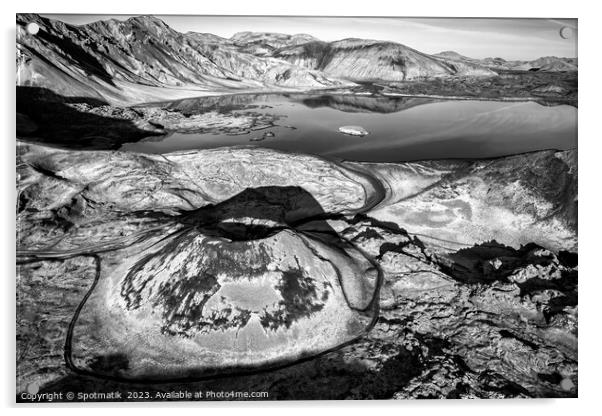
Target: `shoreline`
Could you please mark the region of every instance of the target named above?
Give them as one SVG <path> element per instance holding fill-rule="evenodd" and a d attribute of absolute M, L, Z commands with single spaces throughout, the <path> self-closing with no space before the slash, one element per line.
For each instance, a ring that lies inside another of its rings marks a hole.
<path fill-rule="evenodd" d="M 577 100 L 558 99 L 546 97 L 501 97 L 497 98 L 491 97 L 457 96 L 450 96 L 431 94 L 406 94 L 389 92 L 391 93 L 380 93 L 380 95 L 390 97 L 426 98 L 446 100 L 469 101 L 488 101 L 511 102 L 546 102 L 570 105 L 574 104 L 577 105 Z"/>
<path fill-rule="evenodd" d="M 298 90 L 247 90 L 243 92 L 234 91 L 230 92 L 211 91 L 204 95 L 192 95 L 189 97 L 164 100 L 143 102 L 124 105 L 127 107 L 146 107 L 179 101 L 195 99 L 202 99 L 210 97 L 217 97 L 237 95 L 262 95 L 295 94 L 308 95 L 329 93 L 332 95 L 349 95 L 369 97 L 399 97 L 433 99 L 439 100 L 460 101 L 484 101 L 507 102 L 545 102 L 568 105 L 573 105 L 577 106 L 578 100 L 544 97 L 519 97 L 515 96 L 503 97 L 483 97 L 459 95 L 419 94 L 413 94 L 389 92 L 356 92 L 349 90 L 345 90 L 329 88 L 322 89 Z"/>

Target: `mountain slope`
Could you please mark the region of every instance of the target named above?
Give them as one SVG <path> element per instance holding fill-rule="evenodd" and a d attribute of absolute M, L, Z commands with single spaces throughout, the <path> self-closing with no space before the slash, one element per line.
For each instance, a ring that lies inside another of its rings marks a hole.
<path fill-rule="evenodd" d="M 353 85 L 355 81 L 401 81 L 414 79 L 453 76 L 492 76 L 496 73 L 478 64 L 425 54 L 403 45 L 391 42 L 356 39 L 346 39 L 334 42 L 323 42 L 307 34 L 293 35 L 257 32 L 241 32 L 228 39 L 206 33 L 181 33 L 171 28 L 161 20 L 152 16 L 140 16 L 121 21 L 113 19 L 75 26 L 32 14 L 19 14 L 17 18 L 17 76 L 19 85 L 47 88 L 61 95 L 91 97 L 111 102 L 139 102 L 241 90 L 264 90 L 321 88 Z M 36 35 L 29 34 L 24 27 L 31 22 L 37 23 L 41 29 Z"/>
<path fill-rule="evenodd" d="M 159 19 L 149 16 L 131 18 L 123 22 L 112 19 L 79 26 L 74 26 L 35 15 L 17 15 L 18 77 L 20 84 L 46 87 L 64 95 L 80 95 L 118 101 L 123 100 L 128 101 L 151 94 L 154 88 L 169 88 L 172 92 L 196 90 L 196 95 L 202 95 L 202 91 L 213 91 L 243 89 L 263 89 L 272 87 L 309 87 L 340 86 L 346 83 L 324 77 L 321 73 L 294 66 L 279 59 L 262 57 L 239 51 L 234 44 L 213 35 L 195 34 L 182 34 L 172 29 Z M 24 29 L 28 22 L 35 22 L 41 27 L 37 35 L 29 35 Z M 136 86 L 132 94 L 127 91 Z"/>
<path fill-rule="evenodd" d="M 401 81 L 419 78 L 457 75 L 480 76 L 491 76 L 496 74 L 492 71 L 476 65 L 462 64 L 431 56 L 397 43 L 358 39 L 346 39 L 330 43 L 322 42 L 310 42 L 300 45 L 294 45 L 277 50 L 274 55 L 297 65 L 322 71 L 327 75 L 356 80 L 378 80 Z"/>
<path fill-rule="evenodd" d="M 531 70 L 552 71 L 578 71 L 577 60 L 573 58 L 562 58 L 550 56 L 548 57 L 542 57 L 535 60 L 522 63 L 512 68 L 514 69 Z"/>
<path fill-rule="evenodd" d="M 578 70 L 578 63 L 577 58 L 567 58 L 551 56 L 541 57 L 537 59 L 529 61 L 519 61 L 521 60 L 508 61 L 498 57 L 494 58 L 475 59 L 460 54 L 454 51 L 445 51 L 432 55 L 454 61 L 483 66 L 494 70 L 498 69 L 513 70 L 520 70 L 524 71 L 535 70 L 553 72 L 569 72 Z"/>

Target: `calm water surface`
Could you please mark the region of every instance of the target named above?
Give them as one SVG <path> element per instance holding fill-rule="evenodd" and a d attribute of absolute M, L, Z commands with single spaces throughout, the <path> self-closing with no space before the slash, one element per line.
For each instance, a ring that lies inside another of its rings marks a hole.
<path fill-rule="evenodd" d="M 533 102 L 512 102 L 441 100 L 418 98 L 345 95 L 268 94 L 254 95 L 239 95 L 180 100 L 160 105 L 191 114 L 215 110 L 227 113 L 251 111 L 280 116 L 275 126 L 268 129 L 235 136 L 224 134 L 191 134 L 175 133 L 159 138 L 155 137 L 124 145 L 121 149 L 149 153 L 164 153 L 173 151 L 237 145 L 250 145 L 359 161 L 400 161 L 449 158 L 478 158 L 499 156 L 543 149 L 567 149 L 577 147 L 577 109 L 569 105 L 546 106 Z M 360 125 L 371 133 L 364 137 L 347 136 L 337 131 L 342 125 Z M 267 131 L 271 131 L 276 136 L 260 141 L 250 141 Z"/>

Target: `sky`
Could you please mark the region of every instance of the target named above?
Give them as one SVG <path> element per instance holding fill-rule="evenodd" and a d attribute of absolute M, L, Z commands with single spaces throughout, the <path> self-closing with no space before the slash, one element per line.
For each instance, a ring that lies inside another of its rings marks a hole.
<path fill-rule="evenodd" d="M 325 41 L 332 41 L 350 37 L 392 41 L 400 43 L 429 54 L 451 50 L 472 58 L 501 57 L 508 60 L 530 60 L 545 56 L 577 57 L 577 19 L 524 19 L 440 18 L 355 17 L 339 17 L 228 16 L 156 15 L 177 31 L 185 33 L 189 31 L 211 33 L 228 38 L 239 31 L 273 32 L 293 34 L 306 33 Z M 113 18 L 124 20 L 132 16 L 126 15 L 42 15 L 47 17 L 78 25 Z M 573 34 L 568 40 L 560 36 L 560 30 L 564 27 L 573 28 Z"/>

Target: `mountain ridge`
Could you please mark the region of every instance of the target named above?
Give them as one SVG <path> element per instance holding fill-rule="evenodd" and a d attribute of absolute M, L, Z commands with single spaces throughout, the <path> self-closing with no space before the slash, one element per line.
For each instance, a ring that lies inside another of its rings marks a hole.
<path fill-rule="evenodd" d="M 397 42 L 367 39 L 349 38 L 328 42 L 303 33 L 296 34 L 244 31 L 227 38 L 208 33 L 193 32 L 181 33 L 172 28 L 159 18 L 151 15 L 134 16 L 123 21 L 115 19 L 101 20 L 82 25 L 73 25 L 34 14 L 17 14 L 17 85 L 47 88 L 63 96 L 82 96 L 120 104 L 128 104 L 243 91 L 264 91 L 301 90 L 348 87 L 364 82 L 393 82 L 452 77 L 493 77 L 501 70 L 577 71 L 577 58 L 542 57 L 532 61 L 508 61 L 500 58 L 472 59 L 451 50 L 430 55 Z M 27 33 L 25 26 L 31 22 L 37 23 L 41 29 L 35 35 Z"/>
<path fill-rule="evenodd" d="M 136 16 L 123 21 L 110 19 L 77 26 L 32 14 L 18 14 L 17 19 L 17 73 L 19 85 L 44 87 L 66 96 L 81 96 L 99 98 L 111 102 L 141 102 L 160 99 L 167 93 L 175 98 L 241 90 L 267 90 L 333 88 L 355 85 L 357 81 L 383 80 L 388 81 L 401 81 L 423 78 L 454 76 L 492 76 L 496 73 L 484 67 L 451 61 L 428 55 L 399 43 L 349 38 L 333 42 L 325 42 L 307 34 L 286 35 L 263 32 L 239 32 L 229 39 L 210 34 L 192 32 L 180 33 L 155 16 Z M 24 27 L 31 22 L 37 23 L 41 29 L 37 35 L 28 34 Z"/>
<path fill-rule="evenodd" d="M 349 82 L 328 78 L 320 73 L 301 69 L 277 59 L 260 57 L 238 51 L 234 46 L 216 45 L 217 38 L 212 38 L 213 43 L 198 35 L 192 36 L 177 32 L 157 18 L 137 17 L 123 21 L 107 20 L 79 26 L 74 26 L 35 15 L 17 15 L 17 73 L 19 85 L 44 87 L 66 96 L 82 96 L 100 98 L 113 102 L 147 101 L 161 98 L 161 89 L 170 89 L 172 93 L 190 96 L 225 91 L 298 87 L 313 88 L 341 86 Z M 30 22 L 35 22 L 41 27 L 37 35 L 27 34 L 23 26 Z"/>
<path fill-rule="evenodd" d="M 481 59 L 471 58 L 454 51 L 443 51 L 433 55 L 456 61 L 468 62 L 474 64 L 481 65 L 494 70 L 515 70 L 528 71 L 569 72 L 578 71 L 577 58 L 549 56 L 540 57 L 532 60 L 508 60 L 498 57 L 489 57 Z"/>

